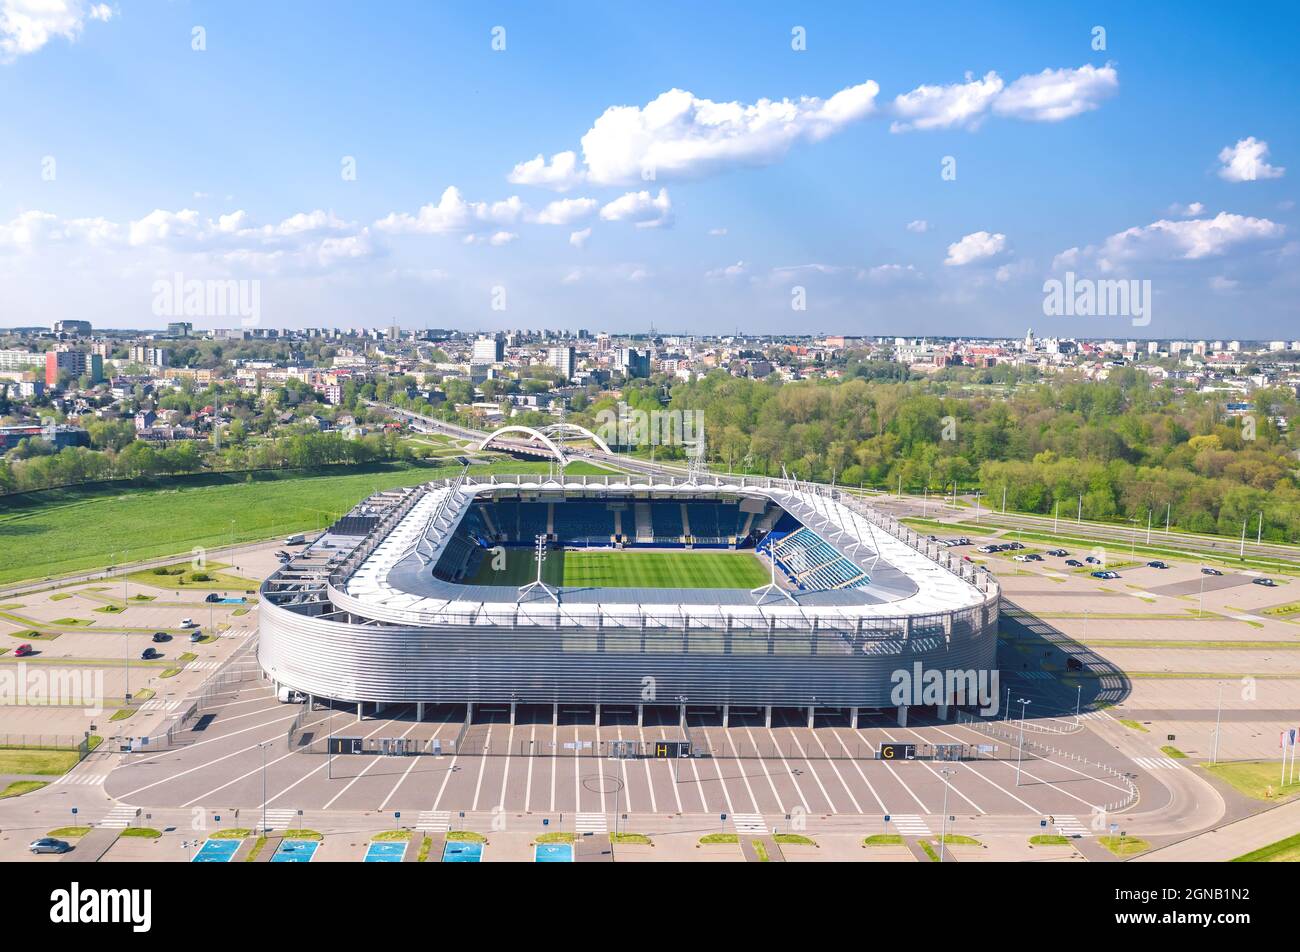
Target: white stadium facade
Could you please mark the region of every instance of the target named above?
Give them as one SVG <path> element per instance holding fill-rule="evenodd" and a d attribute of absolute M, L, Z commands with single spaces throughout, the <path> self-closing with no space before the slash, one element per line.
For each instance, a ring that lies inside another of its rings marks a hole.
<path fill-rule="evenodd" d="M 991 575 L 842 490 L 790 479 L 710 475 L 701 477 L 657 475 L 471 477 L 465 476 L 372 495 L 279 569 L 262 586 L 259 663 L 278 687 L 365 713 L 395 704 L 468 706 L 510 705 L 579 705 L 644 711 L 648 705 L 719 709 L 786 708 L 846 710 L 856 723 L 858 708 L 888 708 L 893 675 L 901 669 L 992 671 L 996 663 L 1000 589 Z M 758 589 L 569 587 L 469 584 L 478 566 L 503 552 L 532 566 L 539 535 L 551 549 L 752 549 L 776 584 Z"/>

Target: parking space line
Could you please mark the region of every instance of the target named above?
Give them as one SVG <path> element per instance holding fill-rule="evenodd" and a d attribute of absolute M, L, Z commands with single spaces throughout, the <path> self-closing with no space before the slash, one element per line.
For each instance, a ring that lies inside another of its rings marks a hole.
<path fill-rule="evenodd" d="M 326 761 L 317 767 L 307 773 L 273 796 L 268 799 L 267 804 L 272 803 L 287 793 L 295 787 L 317 773 L 328 768 L 330 756 L 327 751 Z M 383 728 L 384 724 L 382 723 L 362 739 L 368 739 Z"/>
<path fill-rule="evenodd" d="M 537 754 L 536 747 L 536 723 L 532 723 L 530 732 L 528 766 L 527 764 L 524 813 L 530 812 L 533 775 L 533 769 Z"/>
<path fill-rule="evenodd" d="M 478 812 L 478 806 L 482 784 L 488 758 L 488 751 L 490 746 L 492 726 L 490 722 L 487 727 L 482 750 L 480 754 L 480 766 L 474 791 L 474 795 L 471 808 L 474 812 Z"/>
<path fill-rule="evenodd" d="M 872 795 L 877 801 L 882 813 L 889 815 L 890 811 L 871 783 L 857 758 L 851 758 L 850 761 L 859 774 L 867 788 Z M 845 746 L 843 740 L 836 734 L 837 739 L 840 740 L 841 746 Z M 836 728 L 830 728 L 834 732 Z"/>
<path fill-rule="evenodd" d="M 620 757 L 624 790 L 623 789 L 624 812 L 630 813 L 635 812 L 634 808 L 632 804 L 630 783 L 629 781 L 627 763 L 628 761 L 626 757 Z M 621 726 L 617 728 L 616 736 L 619 741 L 623 741 Z M 654 809 L 653 802 L 653 791 L 649 791 L 652 802 L 651 813 L 658 811 Z"/>
<path fill-rule="evenodd" d="M 398 780 L 380 805 L 379 810 L 383 811 L 406 779 L 415 767 L 421 760 L 423 755 L 411 755 L 411 763 Z M 444 723 L 438 725 L 433 734 L 431 735 L 430 740 L 437 738 L 445 725 Z"/>
<path fill-rule="evenodd" d="M 643 756 L 642 758 L 651 804 L 652 813 L 658 813 L 656 794 L 655 796 L 653 777 L 650 764 L 653 758 Z M 638 726 L 637 730 L 643 753 L 646 745 L 645 735 L 643 727 Z M 682 807 L 680 797 L 676 788 L 676 784 L 672 784 L 674 795 L 676 799 L 678 813 L 682 813 Z"/>
<path fill-rule="evenodd" d="M 759 762 L 764 765 L 764 773 L 780 813 L 784 815 L 787 811 L 777 790 L 773 777 L 766 767 L 766 759 L 759 758 Z M 758 751 L 758 745 L 753 736 L 752 732 L 747 725 L 745 731 L 756 752 Z"/>
<path fill-rule="evenodd" d="M 578 727 L 575 723 L 574 728 L 574 764 L 575 812 L 582 812 L 581 794 L 580 764 L 581 758 L 581 744 Z"/>
<path fill-rule="evenodd" d="M 322 809 L 328 810 L 332 804 L 342 796 L 357 782 L 368 773 L 370 769 L 383 759 L 381 756 L 374 756 L 371 760 L 347 785 L 325 804 Z M 366 737 L 372 736 L 380 730 L 393 722 L 387 720 L 382 722 L 372 731 Z M 404 737 L 413 729 L 415 725 L 414 722 L 401 737 Z"/>
<path fill-rule="evenodd" d="M 504 810 L 508 779 L 510 771 L 511 764 L 514 759 L 513 748 L 513 739 L 515 730 L 515 726 L 512 722 L 509 729 L 506 745 L 506 753 L 499 799 L 498 806 L 501 810 Z"/>
<path fill-rule="evenodd" d="M 805 795 L 800 786 L 797 777 L 788 762 L 774 736 L 773 739 L 773 745 L 792 783 L 799 798 L 801 804 L 806 814 L 811 814 L 812 812 Z"/>
<path fill-rule="evenodd" d="M 200 741 L 186 747 L 187 752 L 209 744 L 216 743 L 247 732 L 270 726 L 290 720 L 298 715 L 291 714 L 286 716 L 276 718 L 270 721 L 255 725 L 225 734 Z M 166 756 L 175 752 L 174 750 L 160 752 L 159 754 L 125 764 L 119 769 L 124 770 L 143 765 L 154 763 Z M 128 796 L 149 788 L 148 786 L 140 788 L 122 796 Z"/>
<path fill-rule="evenodd" d="M 558 716 L 556 722 L 553 726 L 552 745 L 552 754 L 550 782 L 550 793 L 549 812 L 555 813 L 556 786 L 556 779 L 560 764 L 559 759 L 558 734 Z"/>
<path fill-rule="evenodd" d="M 813 778 L 817 784 L 830 809 L 830 811 L 834 816 L 840 812 L 836 807 L 834 802 L 822 781 L 819 774 L 813 767 L 810 759 L 802 744 L 792 735 L 792 740 L 795 745 L 800 751 L 807 767 Z"/>
<path fill-rule="evenodd" d="M 704 794 L 703 784 L 700 775 L 696 762 L 696 758 L 690 757 L 688 761 L 695 779 L 695 787 L 704 813 L 715 812 L 710 809 Z M 678 765 L 678 777 L 680 777 L 680 765 Z"/>
<path fill-rule="evenodd" d="M 834 759 L 831 758 L 820 738 L 814 729 L 812 733 L 814 739 L 827 757 L 827 761 L 841 784 L 853 805 L 856 813 L 860 814 L 864 813 L 858 801 L 845 781 Z"/>
<path fill-rule="evenodd" d="M 717 778 L 721 787 L 728 814 L 734 814 L 735 811 L 733 806 L 728 788 L 722 775 L 718 758 L 710 758 L 714 767 Z"/>
<path fill-rule="evenodd" d="M 597 785 L 599 791 L 600 813 L 603 815 L 607 813 L 605 785 L 603 782 L 604 775 L 603 768 L 599 768 L 599 774 L 602 779 Z M 593 749 L 593 754 L 595 758 L 595 763 L 599 765 L 600 745 L 600 727 L 598 721 L 595 727 L 595 739 Z"/>
<path fill-rule="evenodd" d="M 1051 763 L 1079 776 L 1111 788 L 1119 792 L 1127 795 L 1129 791 L 1125 788 L 1113 783 L 1102 777 L 1098 777 L 1084 772 L 1072 767 L 1063 761 L 1059 760 L 1053 761 L 1049 760 L 1045 762 Z M 962 739 L 940 728 L 941 732 L 957 741 Z"/>
<path fill-rule="evenodd" d="M 924 814 L 931 814 L 931 810 L 899 775 L 893 764 L 881 759 L 880 763 L 882 763 L 890 774 L 921 808 Z M 875 748 L 869 741 L 860 727 L 857 732 L 874 752 Z"/>
<path fill-rule="evenodd" d="M 754 812 L 759 814 L 761 811 L 748 778 L 745 763 L 747 762 L 741 760 L 737 749 L 734 743 L 731 739 L 729 731 L 724 730 L 723 734 L 731 750 L 741 778 L 750 797 Z"/>

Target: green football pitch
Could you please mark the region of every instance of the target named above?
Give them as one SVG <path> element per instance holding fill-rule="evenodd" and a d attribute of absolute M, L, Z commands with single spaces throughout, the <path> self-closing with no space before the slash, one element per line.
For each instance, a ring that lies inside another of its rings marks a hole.
<path fill-rule="evenodd" d="M 543 565 L 543 578 L 550 584 L 568 587 L 734 589 L 751 589 L 769 581 L 770 571 L 749 551 L 734 551 L 550 550 Z M 469 584 L 520 586 L 536 578 L 535 554 L 532 548 L 504 549 L 504 565 L 494 565 L 494 558 L 489 552 Z"/>

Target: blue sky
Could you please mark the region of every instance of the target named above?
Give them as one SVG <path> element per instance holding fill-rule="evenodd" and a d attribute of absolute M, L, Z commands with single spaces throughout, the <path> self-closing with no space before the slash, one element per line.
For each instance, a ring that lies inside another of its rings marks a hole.
<path fill-rule="evenodd" d="M 875 334 L 1055 334 L 1170 337 L 1295 337 L 1297 120 L 1295 8 L 1162 4 L 801 6 L 790 4 L 386 4 L 117 2 L 0 0 L 0 326 L 84 316 L 101 325 L 160 326 L 152 291 L 158 279 L 259 281 L 263 324 L 529 327 Z M 1044 317 L 1043 282 L 1069 270 L 1081 278 L 1151 280 L 1151 324 L 1136 330 L 1125 317 Z M 228 316 L 200 315 L 199 326 L 230 326 Z M 802 27 L 806 49 L 791 49 L 794 28 Z M 940 175 L 945 156 L 955 161 L 955 178 Z"/>

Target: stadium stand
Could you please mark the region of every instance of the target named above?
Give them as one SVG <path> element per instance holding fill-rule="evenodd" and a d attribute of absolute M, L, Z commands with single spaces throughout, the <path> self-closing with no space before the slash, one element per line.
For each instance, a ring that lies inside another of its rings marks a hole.
<path fill-rule="evenodd" d="M 759 551 L 764 551 L 776 561 L 777 567 L 802 591 L 814 591 L 858 587 L 869 583 L 869 577 L 811 529 L 801 526 L 793 531 L 772 530 L 758 546 Z"/>

